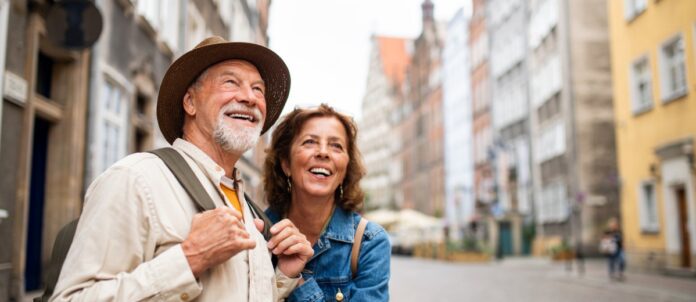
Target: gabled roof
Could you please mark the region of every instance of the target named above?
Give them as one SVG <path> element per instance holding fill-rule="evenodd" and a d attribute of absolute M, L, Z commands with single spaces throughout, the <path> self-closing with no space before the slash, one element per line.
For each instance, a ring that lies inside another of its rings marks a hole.
<path fill-rule="evenodd" d="M 407 50 L 407 43 L 411 43 L 411 40 L 403 38 L 376 36 L 375 38 L 378 44 L 381 63 L 382 63 L 383 71 L 387 78 L 394 84 L 401 85 L 405 78 L 407 68 L 410 62 L 410 56 Z"/>

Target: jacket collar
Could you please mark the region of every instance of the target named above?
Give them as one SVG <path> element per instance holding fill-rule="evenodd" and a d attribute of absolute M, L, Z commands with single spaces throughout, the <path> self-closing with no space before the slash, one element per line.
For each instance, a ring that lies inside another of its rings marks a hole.
<path fill-rule="evenodd" d="M 326 231 L 322 236 L 332 240 L 340 241 L 348 243 L 353 243 L 354 239 L 355 231 L 355 226 L 353 218 L 352 212 L 341 209 L 340 207 L 336 207 L 333 214 Z"/>
<path fill-rule="evenodd" d="M 327 239 L 349 243 L 353 243 L 355 232 L 355 224 L 352 212 L 344 210 L 339 207 L 336 207 L 333 213 L 326 230 L 320 237 L 317 243 L 324 241 Z M 268 208 L 266 213 L 270 220 L 275 223 L 279 222 L 282 219 L 281 214 Z"/>
<path fill-rule="evenodd" d="M 325 232 L 321 235 L 313 247 L 314 251 L 314 255 L 310 259 L 310 261 L 316 258 L 331 248 L 331 241 L 337 241 L 351 244 L 354 242 L 355 230 L 355 223 L 353 218 L 353 214 L 351 211 L 347 211 L 339 207 L 336 207 L 333 213 L 330 221 Z M 279 213 L 276 212 L 269 209 L 266 212 L 270 220 L 276 223 L 282 219 Z"/>

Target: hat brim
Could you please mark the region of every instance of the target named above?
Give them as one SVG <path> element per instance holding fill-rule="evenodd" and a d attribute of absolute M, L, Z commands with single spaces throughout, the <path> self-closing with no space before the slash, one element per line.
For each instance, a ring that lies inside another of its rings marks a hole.
<path fill-rule="evenodd" d="M 289 95 L 290 85 L 290 76 L 288 68 L 282 59 L 274 52 L 267 48 L 257 44 L 240 42 L 227 42 L 198 47 L 188 52 L 175 61 L 168 69 L 160 86 L 157 104 L 157 118 L 160 129 L 166 140 L 171 144 L 178 138 L 182 136 L 182 128 L 184 119 L 183 98 L 192 82 L 208 67 L 227 60 L 241 60 L 248 61 L 256 67 L 265 83 L 266 89 L 265 97 L 266 105 L 266 115 L 261 134 L 265 133 L 275 122 L 281 113 Z"/>

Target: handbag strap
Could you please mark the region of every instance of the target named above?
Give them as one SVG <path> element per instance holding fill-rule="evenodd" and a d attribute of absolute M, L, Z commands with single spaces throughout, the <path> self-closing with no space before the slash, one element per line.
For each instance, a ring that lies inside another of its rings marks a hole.
<path fill-rule="evenodd" d="M 360 221 L 356 230 L 354 241 L 351 252 L 351 266 L 352 278 L 355 278 L 357 274 L 358 263 L 358 259 L 361 246 L 362 238 L 368 222 L 365 218 L 361 217 Z"/>

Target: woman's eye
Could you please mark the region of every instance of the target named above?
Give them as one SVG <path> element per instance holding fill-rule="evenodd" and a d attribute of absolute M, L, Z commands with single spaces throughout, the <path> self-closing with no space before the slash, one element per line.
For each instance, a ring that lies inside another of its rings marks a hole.
<path fill-rule="evenodd" d="M 303 140 L 303 145 L 309 144 L 313 144 L 317 142 L 316 141 L 312 139 L 308 139 L 304 141 Z"/>
<path fill-rule="evenodd" d="M 331 143 L 331 146 L 337 149 L 342 150 L 343 150 L 343 146 L 341 144 L 337 143 L 333 143 L 332 145 Z"/>

